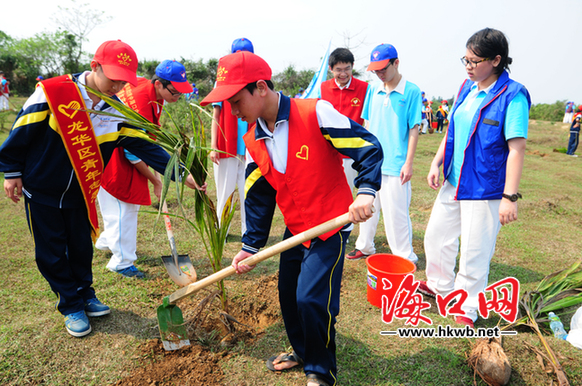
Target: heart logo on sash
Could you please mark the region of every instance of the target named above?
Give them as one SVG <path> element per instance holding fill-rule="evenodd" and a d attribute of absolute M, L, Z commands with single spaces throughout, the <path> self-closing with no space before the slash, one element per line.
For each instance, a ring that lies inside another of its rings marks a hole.
<path fill-rule="evenodd" d="M 300 151 L 296 153 L 296 157 L 300 159 L 307 160 L 308 160 L 308 154 L 309 150 L 307 145 L 303 145 L 300 150 Z"/>
<path fill-rule="evenodd" d="M 73 119 L 81 107 L 78 101 L 72 101 L 67 105 L 59 105 L 58 107 L 58 111 L 60 112 L 71 119 Z M 74 110 L 68 114 L 67 110 Z"/>

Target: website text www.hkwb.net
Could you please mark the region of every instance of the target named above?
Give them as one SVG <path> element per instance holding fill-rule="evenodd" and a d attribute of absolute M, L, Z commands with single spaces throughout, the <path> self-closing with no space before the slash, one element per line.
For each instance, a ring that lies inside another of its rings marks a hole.
<path fill-rule="evenodd" d="M 517 335 L 517 331 L 501 331 L 499 327 L 489 328 L 479 328 L 475 329 L 468 326 L 460 328 L 448 326 L 450 325 L 442 326 L 439 325 L 432 328 L 399 328 L 395 331 L 381 331 L 380 334 L 390 336 L 397 336 L 401 338 L 498 338 L 502 335 Z"/>

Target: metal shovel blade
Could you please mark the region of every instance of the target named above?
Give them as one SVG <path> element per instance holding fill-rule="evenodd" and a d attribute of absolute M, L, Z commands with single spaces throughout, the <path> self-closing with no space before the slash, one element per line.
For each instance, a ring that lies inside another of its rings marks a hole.
<path fill-rule="evenodd" d="M 164 304 L 157 308 L 157 314 L 160 334 L 163 344 L 164 350 L 169 351 L 176 350 L 182 347 L 191 345 L 190 344 L 184 322 L 182 312 L 179 307 L 174 305 Z"/>
<path fill-rule="evenodd" d="M 195 282 L 196 282 L 197 278 L 196 272 L 194 268 L 188 255 L 178 255 L 177 262 L 177 266 L 174 256 L 163 256 L 161 257 L 165 267 L 172 281 L 181 287 L 183 287 Z"/>

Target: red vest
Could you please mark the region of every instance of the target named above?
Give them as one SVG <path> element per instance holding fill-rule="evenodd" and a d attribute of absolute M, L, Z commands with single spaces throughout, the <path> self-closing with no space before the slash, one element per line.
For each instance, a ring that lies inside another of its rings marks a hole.
<path fill-rule="evenodd" d="M 219 126 L 217 132 L 217 149 L 229 154 L 219 152 L 219 158 L 229 158 L 237 155 L 238 124 L 238 120 L 236 116 L 231 113 L 231 105 L 227 101 L 223 101 L 219 121 Z"/>
<path fill-rule="evenodd" d="M 321 88 L 321 98 L 331 103 L 339 112 L 361 125 L 362 125 L 364 121 L 361 117 L 361 115 L 368 85 L 367 83 L 352 77 L 350 85 L 344 89 L 340 89 L 336 83 L 334 78 L 322 83 Z"/>
<path fill-rule="evenodd" d="M 347 212 L 349 207 L 353 201 L 352 194 L 346 180 L 340 154 L 321 134 L 316 114 L 315 106 L 317 99 L 291 99 L 289 122 L 288 152 L 286 173 L 282 174 L 275 170 L 263 140 L 256 141 L 254 128 L 245 134 L 244 138 L 247 149 L 263 175 L 277 192 L 276 200 L 289 230 L 295 235 Z M 318 237 L 324 241 L 335 234 L 339 228 Z M 309 247 L 309 241 L 304 246 Z"/>
<path fill-rule="evenodd" d="M 150 205 L 151 201 L 147 178 L 138 171 L 125 157 L 123 148 L 119 147 L 115 149 L 102 177 L 102 182 L 101 186 L 110 194 L 120 200 L 128 203 L 140 205 Z M 117 95 L 124 103 L 153 123 L 159 124 L 159 118 L 161 114 L 161 107 L 163 100 L 157 101 L 154 86 L 150 81 L 145 78 L 138 78 L 138 86 L 134 87 L 128 83 Z"/>

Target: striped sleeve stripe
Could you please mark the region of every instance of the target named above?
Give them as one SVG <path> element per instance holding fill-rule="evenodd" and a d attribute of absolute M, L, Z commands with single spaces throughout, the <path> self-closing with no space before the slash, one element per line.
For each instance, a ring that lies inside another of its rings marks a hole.
<path fill-rule="evenodd" d="M 4 175 L 6 179 L 17 178 L 21 177 L 22 176 L 22 172 L 18 171 L 16 172 L 5 172 Z"/>
<path fill-rule="evenodd" d="M 357 194 L 366 194 L 371 195 L 375 197 L 376 195 L 376 190 L 373 189 L 368 187 L 362 187 L 364 188 L 359 188 Z"/>
<path fill-rule="evenodd" d="M 346 138 L 336 137 L 332 137 L 328 134 L 324 134 L 324 138 L 332 143 L 334 147 L 339 149 L 342 148 L 354 148 L 352 149 L 363 148 L 369 146 L 373 146 L 373 144 L 359 137 L 352 137 Z"/>
<path fill-rule="evenodd" d="M 49 114 L 49 110 L 42 110 L 44 111 L 35 112 L 23 115 L 15 122 L 13 130 L 19 127 L 41 122 L 46 119 L 47 115 Z"/>
<path fill-rule="evenodd" d="M 255 183 L 262 175 L 259 168 L 257 167 L 256 169 L 252 171 L 245 181 L 244 194 L 245 200 L 248 192 Z"/>
<path fill-rule="evenodd" d="M 250 246 L 243 243 L 242 247 L 241 249 L 246 252 L 253 254 L 256 254 L 259 250 L 260 249 L 256 248 Z"/>

